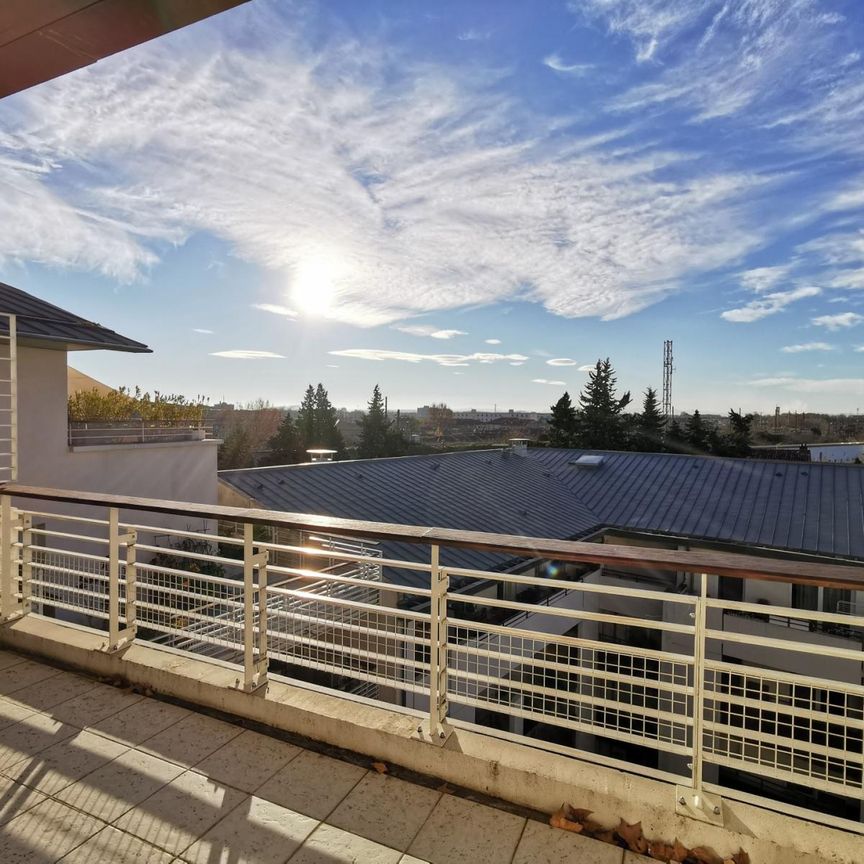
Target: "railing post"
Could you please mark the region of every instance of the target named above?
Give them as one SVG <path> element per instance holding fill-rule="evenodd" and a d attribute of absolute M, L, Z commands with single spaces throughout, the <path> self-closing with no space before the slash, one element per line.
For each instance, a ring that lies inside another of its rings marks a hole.
<path fill-rule="evenodd" d="M 3 494 L 0 498 L 0 622 L 5 623 L 20 617 L 29 611 L 29 577 L 25 587 L 23 573 L 20 594 L 18 584 L 19 574 L 18 557 L 16 549 L 17 532 L 24 524 L 17 511 L 11 505 L 11 497 Z"/>
<path fill-rule="evenodd" d="M 248 692 L 252 692 L 266 685 L 268 665 L 267 642 L 267 607 L 266 596 L 268 551 L 256 552 L 254 542 L 254 526 L 250 523 L 244 523 L 244 604 L 243 625 L 244 647 L 244 689 Z M 258 612 L 257 626 L 258 630 L 256 641 L 256 604 Z M 256 569 L 258 573 L 258 582 L 256 587 L 255 578 Z"/>
<path fill-rule="evenodd" d="M 448 707 L 448 675 L 447 640 L 448 636 L 447 601 L 449 586 L 449 573 L 440 567 L 439 558 L 440 551 L 438 545 L 432 545 L 431 552 L 430 585 L 431 589 L 430 608 L 430 659 L 429 682 L 429 713 L 428 720 L 418 728 L 418 734 L 422 739 L 439 746 L 445 743 L 452 731 L 447 723 Z"/>
<path fill-rule="evenodd" d="M 135 544 L 137 539 L 136 532 L 132 531 L 121 535 L 119 524 L 119 509 L 112 506 L 109 510 L 108 530 L 109 536 L 109 584 L 108 588 L 109 635 L 107 652 L 115 652 L 126 647 L 133 641 L 136 633 L 135 608 Z M 121 625 L 120 602 L 120 547 L 126 544 L 125 588 L 125 626 Z"/>
<path fill-rule="evenodd" d="M 9 416 L 10 478 L 13 483 L 18 480 L 18 385 L 17 362 L 17 319 L 15 315 L 9 315 L 9 360 L 10 374 L 9 378 L 10 408 Z"/>
<path fill-rule="evenodd" d="M 704 708 L 705 668 L 707 616 L 707 595 L 708 573 L 700 573 L 700 593 L 696 600 L 693 614 L 694 622 L 693 707 L 691 782 L 691 788 L 676 787 L 676 811 L 696 819 L 722 825 L 723 821 L 722 804 L 721 800 L 715 796 L 706 796 L 703 787 Z"/>

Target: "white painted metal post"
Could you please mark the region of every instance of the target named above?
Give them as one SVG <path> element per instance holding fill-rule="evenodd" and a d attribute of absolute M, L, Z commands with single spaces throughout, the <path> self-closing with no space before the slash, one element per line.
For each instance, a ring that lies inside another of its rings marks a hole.
<path fill-rule="evenodd" d="M 8 495 L 1 495 L 0 500 L 0 621 L 8 621 L 15 617 L 20 610 L 18 599 L 16 555 L 14 543 L 15 541 L 14 510 L 11 505 L 11 500 Z"/>
<path fill-rule="evenodd" d="M 448 712 L 447 645 L 448 628 L 447 615 L 447 597 L 449 585 L 449 574 L 439 566 L 439 547 L 434 544 L 431 548 L 431 564 L 430 581 L 431 591 L 430 614 L 430 651 L 428 736 L 431 743 L 443 744 L 447 739 L 451 731 L 446 722 Z"/>
<path fill-rule="evenodd" d="M 114 652 L 128 646 L 134 638 L 136 629 L 135 616 L 135 577 L 134 570 L 136 533 L 132 532 L 121 535 L 119 528 L 119 509 L 112 506 L 109 510 L 109 593 L 109 637 L 107 651 Z M 126 567 L 125 626 L 121 626 L 120 603 L 120 547 L 122 543 L 126 545 Z M 131 598 L 128 564 L 132 561 Z"/>
<path fill-rule="evenodd" d="M 702 785 L 703 733 L 704 716 L 705 638 L 707 607 L 707 574 L 703 573 L 700 576 L 700 594 L 695 606 L 694 657 L 694 689 L 693 704 L 694 708 L 693 725 L 693 751 L 692 774 L 693 789 L 697 795 L 701 793 Z"/>
<path fill-rule="evenodd" d="M 244 648 L 244 689 L 249 693 L 267 684 L 267 669 L 268 665 L 266 631 L 267 622 L 266 607 L 266 566 L 268 559 L 268 552 L 256 553 L 254 543 L 254 526 L 250 523 L 244 523 L 244 605 L 243 626 Z M 255 622 L 256 598 L 258 607 L 258 640 L 255 639 Z M 255 573 L 258 569 L 259 583 L 255 585 Z"/>
<path fill-rule="evenodd" d="M 21 553 L 21 594 L 20 609 L 22 616 L 30 613 L 32 607 L 31 596 L 32 562 L 33 535 L 32 530 L 33 524 L 32 515 L 28 513 L 22 513 L 20 518 L 21 524 L 21 538 L 22 542 Z"/>
<path fill-rule="evenodd" d="M 9 422 L 10 454 L 10 479 L 12 483 L 18 480 L 18 432 L 17 349 L 17 323 L 15 315 L 9 315 L 9 360 L 10 382 L 9 386 L 10 400 Z"/>

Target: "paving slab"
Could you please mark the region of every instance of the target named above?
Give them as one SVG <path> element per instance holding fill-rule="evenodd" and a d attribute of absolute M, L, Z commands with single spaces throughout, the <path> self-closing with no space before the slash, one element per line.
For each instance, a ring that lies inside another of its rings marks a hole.
<path fill-rule="evenodd" d="M 20 784 L 10 778 L 0 775 L 0 826 L 45 800 L 46 796 L 35 790 Z"/>
<path fill-rule="evenodd" d="M 524 818 L 477 803 L 445 794 L 441 799 L 409 848 L 410 854 L 435 864 L 449 864 L 456 861 L 464 861 L 473 864 L 499 864 L 510 861 L 519 842 L 526 823 Z"/>
<path fill-rule="evenodd" d="M 63 672 L 14 691 L 6 697 L 9 701 L 31 708 L 31 710 L 43 712 L 70 699 L 103 686 L 91 679 L 73 673 Z"/>
<path fill-rule="evenodd" d="M 108 826 L 61 859 L 61 864 L 171 864 L 172 855 L 139 839 Z"/>
<path fill-rule="evenodd" d="M 369 772 L 342 801 L 328 818 L 327 823 L 404 852 L 409 846 L 441 797 L 440 792 L 385 775 Z"/>
<path fill-rule="evenodd" d="M 32 757 L 51 746 L 81 731 L 76 727 L 62 722 L 52 717 L 37 713 L 28 716 L 16 723 L 0 730 L 0 772 L 12 766 L 25 758 Z"/>
<path fill-rule="evenodd" d="M 623 850 L 610 844 L 552 827 L 546 824 L 529 820 L 515 853 L 512 864 L 569 864 L 574 861 L 583 864 L 622 864 Z"/>
<path fill-rule="evenodd" d="M 361 779 L 367 771 L 363 768 L 310 751 L 303 751 L 255 791 L 257 795 L 287 808 L 319 820 L 324 820 Z"/>
<path fill-rule="evenodd" d="M 35 661 L 24 660 L 19 663 L 10 665 L 0 670 L 0 695 L 8 695 L 51 677 L 61 674 L 58 669 Z"/>
<path fill-rule="evenodd" d="M 244 793 L 226 786 L 215 784 L 205 777 L 192 771 L 186 771 L 114 822 L 114 827 L 134 835 L 177 856 L 196 841 L 247 797 Z"/>
<path fill-rule="evenodd" d="M 327 824 L 322 824 L 311 836 L 302 847 L 290 860 L 292 864 L 362 864 L 397 864 L 402 856 L 400 852 L 351 833 Z"/>
<path fill-rule="evenodd" d="M 144 699 L 116 713 L 90 724 L 87 729 L 102 736 L 134 746 L 170 727 L 187 717 L 192 716 L 192 712 L 179 706 L 153 699 Z"/>
<path fill-rule="evenodd" d="M 316 820 L 252 795 L 208 831 L 203 837 L 182 853 L 182 858 L 191 864 L 284 864 L 320 823 Z"/>
<path fill-rule="evenodd" d="M 187 768 L 197 765 L 203 759 L 220 748 L 243 731 L 241 727 L 201 714 L 190 712 L 188 716 L 145 740 L 137 748 L 165 760 L 175 762 Z"/>
<path fill-rule="evenodd" d="M 53 717 L 81 728 L 85 728 L 130 706 L 141 701 L 143 697 L 123 688 L 101 685 L 88 692 L 66 701 L 52 708 L 50 712 Z"/>
<path fill-rule="evenodd" d="M 245 730 L 205 758 L 195 766 L 195 770 L 208 776 L 212 779 L 248 792 L 253 792 L 285 765 L 302 752 L 301 748 L 275 738 L 249 730 Z"/>

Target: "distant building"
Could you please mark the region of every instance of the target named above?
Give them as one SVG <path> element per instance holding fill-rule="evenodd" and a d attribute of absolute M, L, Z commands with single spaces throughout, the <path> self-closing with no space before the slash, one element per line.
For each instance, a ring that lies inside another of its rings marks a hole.
<path fill-rule="evenodd" d="M 520 411 L 509 409 L 505 411 L 468 409 L 463 411 L 453 411 L 451 416 L 453 420 L 472 421 L 479 423 L 488 423 L 503 419 L 514 419 L 538 422 L 552 416 L 542 412 Z M 418 406 L 417 415 L 418 420 L 427 420 L 431 418 L 432 406 Z"/>

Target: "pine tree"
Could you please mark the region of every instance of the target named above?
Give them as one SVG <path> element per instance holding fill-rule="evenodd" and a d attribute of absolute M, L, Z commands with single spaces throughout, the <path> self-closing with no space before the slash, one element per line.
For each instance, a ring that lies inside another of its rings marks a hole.
<path fill-rule="evenodd" d="M 264 465 L 282 465 L 293 464 L 303 460 L 304 456 L 304 449 L 297 429 L 289 411 L 285 415 L 276 433 L 268 441 L 266 446 L 267 452 L 260 462 Z"/>
<path fill-rule="evenodd" d="M 344 442 L 338 427 L 339 422 L 336 410 L 331 403 L 326 389 L 319 382 L 314 394 L 314 433 L 318 443 L 312 446 L 331 449 L 341 452 L 344 448 Z"/>
<path fill-rule="evenodd" d="M 634 439 L 635 449 L 645 452 L 662 452 L 665 426 L 665 419 L 658 406 L 656 391 L 649 386 L 644 395 L 642 412 L 638 417 Z"/>
<path fill-rule="evenodd" d="M 679 453 L 688 451 L 689 447 L 686 441 L 686 436 L 681 426 L 678 421 L 673 419 L 667 426 L 664 438 L 664 447 L 668 452 Z"/>
<path fill-rule="evenodd" d="M 699 411 L 695 410 L 688 420 L 686 431 L 686 440 L 691 448 L 699 453 L 706 453 L 709 449 L 709 431 L 706 427 Z"/>
<path fill-rule="evenodd" d="M 739 412 L 729 410 L 729 432 L 726 439 L 726 444 L 728 455 L 741 457 L 749 455 L 751 446 L 750 441 L 753 415 L 743 415 Z"/>
<path fill-rule="evenodd" d="M 577 414 L 577 445 L 590 449 L 599 449 L 612 450 L 619 449 L 624 445 L 625 433 L 621 414 L 631 400 L 629 391 L 624 393 L 619 399 L 616 395 L 616 377 L 610 359 L 598 360 L 595 367 L 589 374 L 589 380 L 580 396 L 580 408 Z"/>
<path fill-rule="evenodd" d="M 361 429 L 358 450 L 358 455 L 362 458 L 376 458 L 390 455 L 390 425 L 385 414 L 383 397 L 377 384 L 373 390 L 372 397 L 368 404 L 368 410 L 360 422 Z"/>
<path fill-rule="evenodd" d="M 298 411 L 296 425 L 302 448 L 305 450 L 322 446 L 316 441 L 315 414 L 315 390 L 310 383 L 305 392 L 303 400 Z"/>
<path fill-rule="evenodd" d="M 547 421 L 549 428 L 549 443 L 551 447 L 566 448 L 574 446 L 574 439 L 576 423 L 576 412 L 568 392 L 564 392 L 563 396 L 551 407 L 552 418 Z"/>

